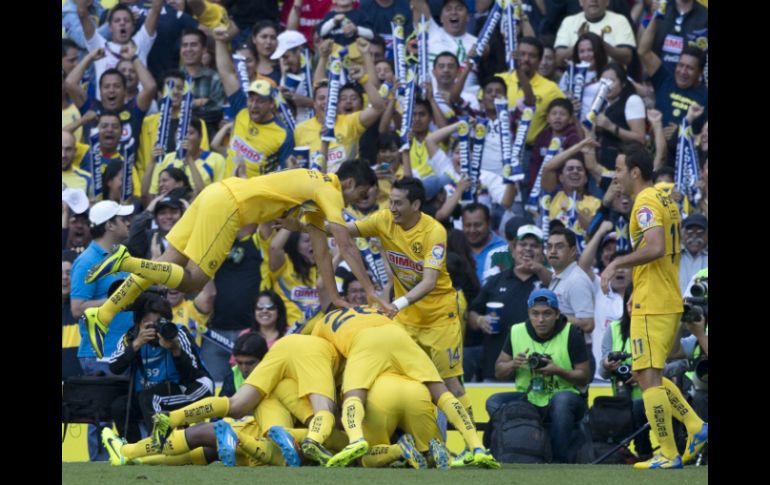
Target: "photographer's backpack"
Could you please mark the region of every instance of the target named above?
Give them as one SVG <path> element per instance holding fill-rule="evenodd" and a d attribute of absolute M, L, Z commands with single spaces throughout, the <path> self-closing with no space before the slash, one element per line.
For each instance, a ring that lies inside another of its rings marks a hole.
<path fill-rule="evenodd" d="M 590 463 L 608 452 L 635 431 L 633 427 L 633 413 L 631 401 L 627 397 L 600 396 L 595 399 L 591 408 L 581 424 L 581 428 L 586 436 L 586 442 L 578 454 L 578 463 Z M 625 464 L 633 456 L 627 448 L 623 447 L 602 461 L 602 464 Z"/>
<path fill-rule="evenodd" d="M 537 408 L 526 400 L 508 402 L 497 410 L 491 418 L 492 431 L 490 441 L 490 452 L 502 463 L 550 463 L 552 458 L 552 453 L 549 435 L 543 425 Z"/>
<path fill-rule="evenodd" d="M 107 421 L 111 420 L 113 401 L 117 398 L 128 394 L 129 386 L 129 378 L 124 376 L 74 376 L 64 380 L 63 384 L 62 407 L 62 422 L 65 423 L 62 440 L 63 443 L 65 437 L 68 423 L 78 423 L 97 424 L 102 421 Z"/>

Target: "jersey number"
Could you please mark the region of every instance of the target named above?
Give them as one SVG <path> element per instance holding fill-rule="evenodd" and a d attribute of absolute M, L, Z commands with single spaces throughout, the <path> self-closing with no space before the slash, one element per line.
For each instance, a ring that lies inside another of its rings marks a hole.
<path fill-rule="evenodd" d="M 634 339 L 633 342 L 634 350 L 633 354 L 636 355 L 641 356 L 643 353 L 643 340 L 641 339 Z"/>
<path fill-rule="evenodd" d="M 460 360 L 459 346 L 454 349 L 454 351 L 453 352 L 451 348 L 446 349 L 446 350 L 448 354 L 449 364 L 450 368 L 454 367 Z"/>

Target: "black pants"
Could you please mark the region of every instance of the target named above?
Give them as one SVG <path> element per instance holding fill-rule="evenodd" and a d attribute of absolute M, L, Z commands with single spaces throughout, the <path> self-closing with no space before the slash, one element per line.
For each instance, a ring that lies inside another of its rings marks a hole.
<path fill-rule="evenodd" d="M 207 383 L 196 382 L 184 390 L 177 384 L 166 381 L 137 393 L 133 393 L 129 411 L 128 428 L 126 430 L 126 415 L 128 400 L 128 395 L 116 399 L 112 405 L 112 416 L 120 435 L 126 438 L 128 442 L 133 443 L 142 439 L 138 424 L 141 419 L 149 429 L 152 425 L 152 417 L 156 412 L 178 409 L 206 397 L 213 396 L 213 383 L 207 379 Z"/>

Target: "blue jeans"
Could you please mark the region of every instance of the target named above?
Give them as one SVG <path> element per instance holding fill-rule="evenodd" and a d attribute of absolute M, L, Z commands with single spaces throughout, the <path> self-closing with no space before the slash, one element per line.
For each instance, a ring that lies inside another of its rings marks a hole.
<path fill-rule="evenodd" d="M 101 429 L 104 427 L 111 427 L 113 422 L 100 422 L 98 426 L 90 425 L 87 426 L 87 438 L 89 461 L 108 461 L 108 456 L 107 452 L 101 444 Z M 83 374 L 88 376 L 97 375 L 97 373 L 102 372 L 107 375 L 113 375 L 109 370 L 109 363 L 98 361 L 96 357 L 81 357 L 79 359 Z"/>
<path fill-rule="evenodd" d="M 544 424 L 549 430 L 554 463 L 567 463 L 573 435 L 579 428 L 580 421 L 587 411 L 587 406 L 585 401 L 580 395 L 565 391 L 554 394 L 547 406 L 541 408 L 537 407 Z M 490 418 L 501 407 L 506 403 L 518 400 L 527 400 L 526 393 L 518 392 L 496 393 L 486 400 L 486 408 Z"/>

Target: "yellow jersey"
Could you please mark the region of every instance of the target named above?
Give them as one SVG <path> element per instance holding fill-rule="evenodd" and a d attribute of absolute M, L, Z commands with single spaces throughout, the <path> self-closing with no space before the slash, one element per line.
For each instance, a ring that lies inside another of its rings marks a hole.
<path fill-rule="evenodd" d="M 337 115 L 334 130 L 336 140 L 329 144 L 327 159 L 327 173 L 334 173 L 344 161 L 355 159 L 358 152 L 358 143 L 366 128 L 360 122 L 360 111 L 345 115 Z M 321 150 L 321 132 L 323 127 L 315 116 L 297 125 L 294 134 L 294 145 L 301 147 L 309 147 L 311 155 L 315 152 Z"/>
<path fill-rule="evenodd" d="M 227 152 L 226 174 L 232 174 L 235 167 L 235 155 L 240 154 L 246 169 L 247 178 L 274 172 L 284 167 L 285 161 L 292 153 L 294 146 L 294 140 L 287 128 L 275 117 L 266 123 L 257 123 L 251 120 L 246 105 L 246 97 L 241 89 L 229 98 L 232 109 L 236 114 L 232 134 Z"/>
<path fill-rule="evenodd" d="M 379 312 L 376 308 L 369 306 L 356 306 L 352 308 L 343 308 L 328 313 L 323 319 L 322 323 L 317 323 L 313 330 L 312 335 L 323 338 L 333 344 L 339 353 L 348 358 L 352 344 L 359 333 L 368 328 L 377 327 L 394 323 L 384 314 Z"/>
<path fill-rule="evenodd" d="M 324 231 L 324 220 L 341 225 L 345 224 L 342 214 L 344 203 L 340 181 L 335 174 L 324 174 L 316 170 L 294 169 L 273 173 L 250 179 L 232 177 L 224 179 L 221 183 L 230 190 L 237 204 L 240 215 L 241 225 L 262 223 L 281 217 L 289 216 L 299 218 L 304 216 L 307 222 Z"/>
<path fill-rule="evenodd" d="M 416 326 L 429 326 L 435 321 L 444 321 L 449 314 L 457 314 L 456 295 L 446 268 L 446 254 L 447 236 L 445 228 L 433 218 L 423 213 L 415 226 L 407 231 L 393 221 L 392 213 L 386 209 L 377 212 L 366 218 L 355 222 L 361 237 L 378 237 L 385 251 L 384 256 L 395 277 L 395 298 L 403 296 L 423 279 L 424 268 L 431 268 L 440 272 L 434 289 L 422 298 L 399 312 L 404 322 Z"/>
<path fill-rule="evenodd" d="M 527 136 L 526 145 L 532 146 L 539 133 L 546 127 L 547 121 L 547 107 L 553 100 L 566 97 L 556 83 L 545 78 L 536 72 L 530 81 L 536 100 L 534 115 Z M 518 72 L 514 71 L 510 73 L 504 72 L 495 75 L 503 79 L 507 87 L 507 96 L 509 108 L 513 108 L 518 103 L 519 99 L 524 97 L 524 93 L 519 85 L 517 73 Z"/>
<path fill-rule="evenodd" d="M 195 305 L 193 300 L 183 300 L 172 309 L 172 322 L 184 325 L 189 331 L 198 346 L 202 346 L 202 335 L 207 329 L 206 324 L 211 314 L 205 314 L 199 311 Z"/>
<path fill-rule="evenodd" d="M 78 188 L 83 190 L 90 199 L 92 199 L 92 188 L 93 180 L 90 173 L 77 167 L 76 168 L 73 163 L 69 170 L 62 170 L 62 191 L 66 188 Z"/>
<path fill-rule="evenodd" d="M 80 111 L 78 109 L 72 102 L 68 107 L 62 110 L 62 128 L 72 123 L 81 119 Z M 76 142 L 82 141 L 83 128 L 81 126 L 73 132 Z"/>
<path fill-rule="evenodd" d="M 417 138 L 413 137 L 410 146 L 410 161 L 413 173 L 416 174 L 422 179 L 435 174 L 432 169 L 428 161 L 430 157 L 427 148 L 426 142 L 417 140 Z"/>
<path fill-rule="evenodd" d="M 143 119 L 139 139 L 139 145 L 136 155 L 136 162 L 134 166 L 134 173 L 138 176 L 138 180 L 140 181 L 151 157 L 153 148 L 158 142 L 158 131 L 160 120 L 160 112 L 147 116 Z M 210 150 L 209 141 L 206 124 L 202 122 L 201 145 L 201 150 L 206 151 Z M 139 195 L 140 186 L 135 185 L 135 195 Z"/>
<path fill-rule="evenodd" d="M 203 151 L 195 162 L 196 168 L 200 174 L 205 187 L 214 182 L 222 181 L 225 177 L 225 159 L 219 154 L 215 152 Z M 154 166 L 153 174 L 149 192 L 157 195 L 160 172 L 171 166 L 182 169 L 188 178 L 192 186 L 194 183 L 189 167 L 183 160 L 179 160 L 176 156 L 176 152 L 170 152 L 165 157 L 161 163 Z"/>
<path fill-rule="evenodd" d="M 662 227 L 665 239 L 665 255 L 651 262 L 633 267 L 633 274 L 632 278 L 634 283 L 632 315 L 647 315 L 680 313 L 683 309 L 679 282 L 680 236 L 680 214 L 676 204 L 669 196 L 653 187 L 647 187 L 636 196 L 630 217 L 629 232 L 634 252 L 645 247 L 644 232 L 654 227 Z"/>
<path fill-rule="evenodd" d="M 283 264 L 275 271 L 270 271 L 270 279 L 273 289 L 283 300 L 287 313 L 287 322 L 289 329 L 299 325 L 303 325 L 315 316 L 320 310 L 320 295 L 317 286 L 318 273 L 315 265 L 310 268 L 308 280 L 304 280 L 296 273 L 293 263 L 289 257 L 285 254 Z"/>
<path fill-rule="evenodd" d="M 201 24 L 211 29 L 213 29 L 221 25 L 225 26 L 229 25 L 229 20 L 226 9 L 222 6 L 216 3 L 204 0 L 204 9 L 200 16 L 195 17 L 199 22 Z"/>

